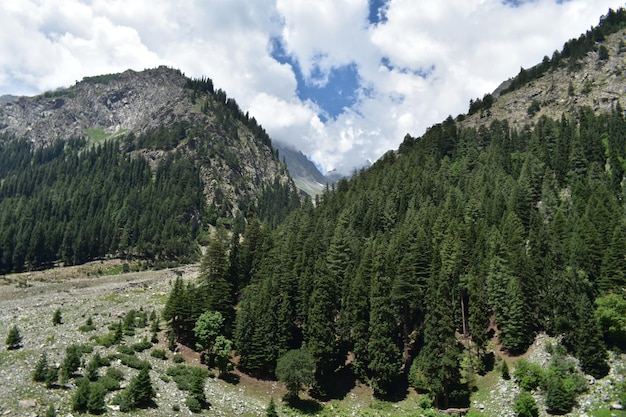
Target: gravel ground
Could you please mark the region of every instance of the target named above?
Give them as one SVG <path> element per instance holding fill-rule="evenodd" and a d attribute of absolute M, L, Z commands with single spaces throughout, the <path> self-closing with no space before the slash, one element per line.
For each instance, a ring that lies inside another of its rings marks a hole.
<path fill-rule="evenodd" d="M 24 276 L 4 280 L 5 284 L 0 286 L 0 335 L 3 344 L 0 350 L 0 416 L 43 416 L 49 405 L 54 405 L 59 416 L 68 416 L 72 414 L 69 406 L 75 387 L 71 379 L 63 388 L 46 389 L 44 384 L 31 382 L 31 373 L 42 353 L 46 351 L 50 363 L 60 364 L 65 356 L 65 348 L 72 344 L 95 344 L 89 337 L 107 333 L 109 324 L 116 322 L 130 309 L 161 312 L 172 284 L 177 275 L 189 280 L 198 276 L 197 265 L 169 270 L 140 272 L 117 275 L 66 279 L 57 271 L 54 275 Z M 261 382 L 263 392 L 250 395 L 242 385 L 228 384 L 220 379 L 208 379 L 205 388 L 206 396 L 212 407 L 208 414 L 222 416 L 261 416 L 270 397 L 280 398 L 281 389 L 274 384 Z M 166 382 L 166 369 L 174 364 L 171 359 L 165 361 L 152 358 L 149 350 L 136 354 L 152 364 L 151 379 L 157 393 L 157 407 L 128 414 L 108 409 L 106 416 L 126 416 L 130 415 L 151 416 L 191 415 L 185 404 L 186 392 L 179 391 L 173 381 Z M 22 348 L 8 351 L 3 343 L 12 325 L 18 325 L 22 338 Z M 129 345 L 151 335 L 148 327 L 138 330 L 134 337 L 125 336 L 124 343 Z M 83 334 L 78 329 L 91 315 L 97 330 Z M 137 371 L 114 362 L 125 374 L 124 386 Z M 57 308 L 61 310 L 63 324 L 53 327 L 52 316 Z M 116 352 L 116 346 L 107 349 L 95 345 L 93 353 L 104 355 Z M 172 407 L 177 404 L 180 408 L 179 412 L 173 411 Z M 163 340 L 157 348 L 166 349 Z M 109 394 L 106 399 L 109 405 L 113 394 Z M 28 277 L 28 287 L 21 287 Z M 83 356 L 86 363 L 92 354 Z"/>

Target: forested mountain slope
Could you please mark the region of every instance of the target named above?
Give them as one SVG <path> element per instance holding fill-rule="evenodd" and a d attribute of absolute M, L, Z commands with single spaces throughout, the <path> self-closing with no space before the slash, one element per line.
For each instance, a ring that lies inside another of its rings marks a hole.
<path fill-rule="evenodd" d="M 291 349 L 306 348 L 316 361 L 315 391 L 320 395 L 337 395 L 335 382 L 347 372 L 370 384 L 377 395 L 395 395 L 408 383 L 431 394 L 437 406 L 467 405 L 472 373 L 482 373 L 489 368 L 490 343 L 494 330 L 503 349 L 514 355 L 525 352 L 538 331 L 563 336 L 563 345 L 579 359 L 583 372 L 601 378 L 608 370 L 606 346 L 625 348 L 624 330 L 613 331 L 608 321 L 597 321 L 597 302 L 613 296 L 623 301 L 626 284 L 626 227 L 624 191 L 626 148 L 626 118 L 620 103 L 623 91 L 605 107 L 576 106 L 581 91 L 558 96 L 569 104 L 562 113 L 535 114 L 523 120 L 505 118 L 506 96 L 523 95 L 556 75 L 550 69 L 527 82 L 520 82 L 512 91 L 473 110 L 472 117 L 449 118 L 417 138 L 407 135 L 398 151 L 390 151 L 376 163 L 322 195 L 316 207 L 306 203 L 275 228 L 252 222 L 232 239 L 213 239 L 204 261 L 202 278 L 197 286 L 179 287 L 170 295 L 166 314 L 180 340 L 194 342 L 193 324 L 202 311 L 210 308 L 232 318 L 235 300 L 240 299 L 232 332 L 241 368 L 257 374 L 273 374 L 279 358 Z M 595 38 L 584 54 L 563 57 L 567 70 L 556 65 L 554 71 L 568 71 L 572 80 L 581 77 L 580 72 L 597 64 L 597 52 L 606 46 L 611 57 L 619 55 L 613 45 L 624 41 L 625 12 L 621 9 L 609 18 L 614 35 L 607 33 Z M 216 287 L 229 303 L 206 302 L 207 289 Z M 609 71 L 620 81 L 607 81 L 601 86 L 621 85 L 625 75 L 615 72 L 616 62 Z M 592 81 L 588 97 L 602 96 Z M 532 100 L 517 104 L 526 112 Z"/>
<path fill-rule="evenodd" d="M 215 90 L 210 79 L 190 80 L 178 71 L 162 67 L 153 70 L 89 77 L 67 89 L 30 98 L 25 97 L 0 105 L 0 272 L 47 267 L 58 261 L 73 264 L 107 256 L 133 257 L 153 262 L 175 262 L 198 259 L 198 244 L 205 240 L 209 224 L 226 223 L 258 212 L 263 219 L 274 222 L 299 203 L 299 198 L 284 165 L 280 163 L 266 132 L 221 90 Z"/>

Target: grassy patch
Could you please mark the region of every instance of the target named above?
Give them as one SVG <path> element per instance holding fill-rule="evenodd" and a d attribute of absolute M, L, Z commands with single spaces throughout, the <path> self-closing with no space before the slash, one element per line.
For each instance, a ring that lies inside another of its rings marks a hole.
<path fill-rule="evenodd" d="M 106 132 L 104 128 L 89 128 L 85 129 L 85 133 L 89 136 L 90 140 L 90 145 L 93 146 L 97 144 L 105 141 L 109 139 L 121 136 L 125 134 L 128 129 L 121 129 L 113 133 Z"/>

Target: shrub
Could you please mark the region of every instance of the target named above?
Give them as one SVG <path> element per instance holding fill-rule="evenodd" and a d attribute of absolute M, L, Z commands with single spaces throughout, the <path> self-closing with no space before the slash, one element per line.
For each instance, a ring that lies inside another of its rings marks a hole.
<path fill-rule="evenodd" d="M 151 356 L 157 359 L 165 360 L 167 359 L 167 355 L 165 350 L 161 349 L 155 349 L 150 352 Z"/>
<path fill-rule="evenodd" d="M 178 364 L 167 369 L 166 374 L 170 376 L 176 382 L 178 389 L 183 390 L 190 390 L 192 381 L 198 378 L 203 381 L 207 378 L 209 371 L 205 368 L 200 368 L 194 367 Z"/>
<path fill-rule="evenodd" d="M 172 410 L 176 412 L 179 412 L 180 410 L 180 406 L 177 404 L 173 404 L 172 406 Z"/>
<path fill-rule="evenodd" d="M 135 352 L 133 348 L 129 346 L 125 345 L 119 345 L 117 349 L 119 353 L 127 355 L 133 355 Z"/>
<path fill-rule="evenodd" d="M 136 352 L 141 352 L 148 349 L 152 347 L 152 343 L 146 339 L 145 338 L 140 342 L 138 342 L 131 345 L 131 348 Z"/>
<path fill-rule="evenodd" d="M 120 384 L 118 380 L 110 376 L 105 375 L 98 378 L 97 382 L 104 387 L 106 391 L 115 391 L 120 389 Z"/>
<path fill-rule="evenodd" d="M 531 363 L 523 359 L 519 360 L 514 374 L 515 380 L 523 390 L 530 391 L 544 385 L 545 375 L 543 369 L 537 364 Z"/>
<path fill-rule="evenodd" d="M 538 417 L 538 408 L 535 400 L 529 392 L 522 390 L 518 395 L 515 400 L 514 409 L 518 417 Z"/>
<path fill-rule="evenodd" d="M 56 309 L 54 313 L 52 318 L 52 322 L 54 326 L 62 324 L 62 318 L 60 309 Z"/>
<path fill-rule="evenodd" d="M 96 328 L 94 324 L 93 325 L 93 320 L 91 316 L 89 316 L 84 325 L 81 325 L 78 330 L 84 333 L 92 331 Z"/>
<path fill-rule="evenodd" d="M 133 355 L 123 354 L 116 354 L 112 356 L 122 361 L 121 363 L 129 367 L 140 370 L 145 368 L 150 369 L 150 364 L 146 361 L 142 360 L 137 357 Z"/>
<path fill-rule="evenodd" d="M 124 379 L 124 375 L 123 371 L 117 368 L 112 367 L 108 367 L 106 372 L 105 375 L 114 379 L 118 381 L 120 381 Z"/>
<path fill-rule="evenodd" d="M 198 413 L 202 412 L 202 407 L 201 403 L 194 397 L 190 396 L 187 398 L 185 402 L 187 406 L 192 413 Z"/>
<path fill-rule="evenodd" d="M 183 358 L 182 354 L 176 353 L 178 354 L 174 354 L 172 360 L 173 358 L 173 362 L 179 364 L 184 362 L 184 358 Z"/>

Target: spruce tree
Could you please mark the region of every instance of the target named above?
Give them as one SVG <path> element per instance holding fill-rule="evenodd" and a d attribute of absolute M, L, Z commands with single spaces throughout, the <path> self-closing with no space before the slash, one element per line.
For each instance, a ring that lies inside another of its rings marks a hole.
<path fill-rule="evenodd" d="M 90 395 L 90 383 L 88 379 L 82 378 L 79 382 L 75 393 L 72 399 L 71 406 L 73 411 L 82 412 L 86 412 L 88 408 L 88 404 Z"/>
<path fill-rule="evenodd" d="M 128 389 L 134 407 L 146 407 L 150 405 L 155 397 L 156 393 L 153 387 L 148 368 L 144 367 L 140 371 L 138 375 L 131 380 Z"/>
<path fill-rule="evenodd" d="M 52 322 L 54 326 L 62 324 L 62 318 L 60 309 L 56 309 L 54 313 L 52 318 Z"/>
<path fill-rule="evenodd" d="M 47 355 L 44 351 L 41 355 L 32 374 L 32 380 L 36 382 L 41 382 L 45 381 L 46 375 L 48 371 L 49 367 L 48 362 Z"/>
<path fill-rule="evenodd" d="M 21 343 L 22 339 L 20 332 L 17 326 L 15 324 L 9 331 L 9 332 L 5 341 L 5 346 L 6 344 L 7 349 L 11 350 L 18 349 L 21 347 Z"/>
<path fill-rule="evenodd" d="M 279 417 L 273 397 L 272 397 L 266 409 L 266 413 L 265 416 L 268 417 Z"/>
<path fill-rule="evenodd" d="M 387 395 L 399 374 L 402 364 L 401 350 L 398 345 L 400 337 L 397 327 L 397 319 L 394 314 L 393 307 L 388 301 L 391 288 L 391 279 L 379 271 L 372 279 L 370 302 L 371 307 L 370 314 L 369 332 L 370 336 L 368 345 L 369 355 L 369 362 L 368 367 L 371 377 L 370 381 L 375 395 Z"/>
<path fill-rule="evenodd" d="M 205 295 L 205 301 L 204 310 L 211 311 L 218 311 L 224 319 L 225 330 L 229 335 L 232 328 L 234 317 L 234 305 L 232 288 L 228 280 L 229 261 L 225 244 L 226 237 L 224 229 L 219 228 L 216 233 L 216 237 L 211 238 L 206 253 L 202 259 L 199 279 L 201 284 L 200 287 Z"/>
<path fill-rule="evenodd" d="M 88 411 L 92 414 L 102 414 L 105 410 L 105 398 L 107 391 L 103 385 L 99 383 L 95 382 L 90 384 L 88 400 L 86 406 Z"/>

